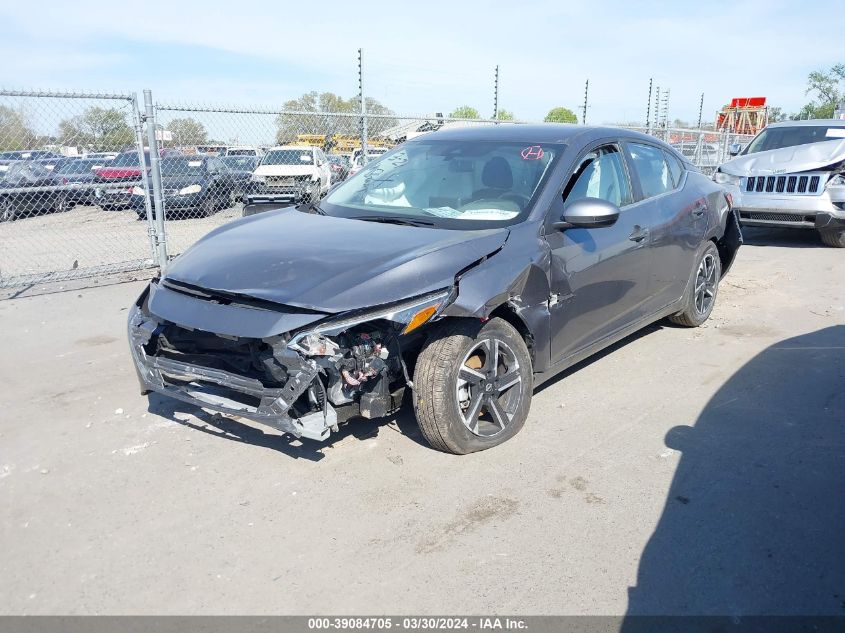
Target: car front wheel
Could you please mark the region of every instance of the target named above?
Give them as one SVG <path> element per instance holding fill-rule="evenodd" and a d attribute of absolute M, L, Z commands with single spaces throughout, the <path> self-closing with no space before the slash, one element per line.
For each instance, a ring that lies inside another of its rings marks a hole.
<path fill-rule="evenodd" d="M 526 344 L 515 328 L 503 319 L 493 318 L 485 323 L 469 319 L 445 321 L 434 331 L 418 357 L 414 379 L 416 416 L 423 435 L 435 449 L 456 454 L 466 454 L 497 446 L 514 436 L 523 427 L 530 406 L 533 387 L 532 363 Z"/>
<path fill-rule="evenodd" d="M 828 246 L 838 248 L 845 248 L 845 230 L 820 230 L 820 236 L 823 243 Z"/>
<path fill-rule="evenodd" d="M 9 222 L 15 219 L 16 213 L 13 205 L 8 198 L 3 198 L 0 202 L 0 222 Z"/>

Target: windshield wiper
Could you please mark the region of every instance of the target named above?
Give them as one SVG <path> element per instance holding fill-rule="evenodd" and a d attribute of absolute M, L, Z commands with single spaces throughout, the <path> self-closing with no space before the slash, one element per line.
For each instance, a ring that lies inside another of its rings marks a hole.
<path fill-rule="evenodd" d="M 401 225 L 431 227 L 436 226 L 434 222 L 424 220 L 415 218 L 408 218 L 396 216 L 354 216 L 352 219 Z"/>
<path fill-rule="evenodd" d="M 296 208 L 302 212 L 303 207 L 308 211 L 316 214 L 325 216 L 328 214 L 316 203 L 313 202 L 306 205 L 300 205 Z"/>

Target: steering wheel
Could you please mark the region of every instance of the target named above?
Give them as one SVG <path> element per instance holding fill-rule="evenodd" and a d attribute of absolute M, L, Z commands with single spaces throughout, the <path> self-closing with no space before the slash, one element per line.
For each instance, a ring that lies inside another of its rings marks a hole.
<path fill-rule="evenodd" d="M 506 192 L 497 197 L 498 199 L 510 201 L 515 203 L 519 206 L 521 211 L 525 209 L 529 202 L 528 198 L 522 195 L 511 192 Z"/>

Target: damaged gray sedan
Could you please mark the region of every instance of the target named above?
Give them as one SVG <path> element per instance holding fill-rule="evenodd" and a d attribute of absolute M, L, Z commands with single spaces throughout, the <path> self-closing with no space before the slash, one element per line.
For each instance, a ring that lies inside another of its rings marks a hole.
<path fill-rule="evenodd" d="M 653 321 L 667 317 L 684 326 L 697 326 L 710 317 L 721 277 L 728 271 L 742 240 L 738 223 L 724 190 L 700 173 L 671 148 L 646 135 L 611 128 L 503 125 L 434 132 L 399 146 L 335 188 L 320 204 L 271 210 L 226 224 L 208 234 L 171 264 L 139 297 L 129 316 L 129 339 L 143 394 L 154 391 L 201 407 L 249 419 L 299 437 L 323 440 L 351 417 L 380 418 L 398 410 L 408 389 L 424 437 L 437 449 L 462 454 L 493 447 L 516 435 L 526 420 L 535 386 Z"/>

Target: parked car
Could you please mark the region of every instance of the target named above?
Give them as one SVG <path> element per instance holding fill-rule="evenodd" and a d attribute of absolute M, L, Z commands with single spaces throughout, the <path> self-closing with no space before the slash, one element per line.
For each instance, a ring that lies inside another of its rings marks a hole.
<path fill-rule="evenodd" d="M 226 148 L 224 156 L 244 156 L 259 157 L 263 154 L 259 148 L 252 146 L 235 146 Z"/>
<path fill-rule="evenodd" d="M 222 209 L 234 206 L 236 198 L 235 179 L 220 158 L 208 156 L 187 157 L 186 156 L 162 158 L 160 165 L 165 212 L 168 219 L 178 219 L 200 216 L 207 217 Z M 146 219 L 144 200 L 145 190 L 140 185 L 132 188 L 133 205 L 140 219 Z M 148 178 L 146 186 L 152 188 L 152 180 Z"/>
<path fill-rule="evenodd" d="M 36 161 L 19 161 L 9 166 L 0 181 L 0 222 L 9 222 L 19 217 L 37 214 L 47 211 L 65 212 L 69 209 L 67 193 L 65 188 L 67 180 L 47 169 Z"/>
<path fill-rule="evenodd" d="M 766 126 L 741 152 L 737 146 L 731 150 L 736 157 L 720 166 L 713 179 L 726 187 L 733 197 L 733 202 L 743 225 L 811 229 L 818 231 L 824 244 L 845 249 L 845 120 L 805 120 L 780 122 Z"/>
<path fill-rule="evenodd" d="M 66 160 L 57 164 L 53 170 L 54 174 L 65 179 L 66 185 L 67 200 L 70 205 L 90 205 L 95 204 L 96 175 L 95 170 L 101 166 L 102 160 L 87 158 L 80 158 L 71 160 Z"/>
<path fill-rule="evenodd" d="M 236 155 L 232 156 L 225 156 L 220 159 L 229 171 L 235 182 L 235 194 L 237 198 L 242 198 L 248 191 L 253 173 L 260 163 L 260 158 L 256 156 L 247 156 Z"/>
<path fill-rule="evenodd" d="M 348 177 L 350 168 L 350 161 L 348 157 L 337 154 L 329 154 L 327 157 L 332 177 L 332 182 L 335 183 L 343 181 Z"/>
<path fill-rule="evenodd" d="M 131 150 L 119 154 L 105 166 L 95 170 L 96 180 L 100 185 L 95 191 L 95 196 L 97 203 L 103 210 L 126 209 L 133 206 L 133 187 L 137 184 L 142 184 L 146 179 L 146 175 L 142 173 L 137 150 Z M 164 149 L 159 151 L 160 157 L 173 156 L 182 156 L 180 151 L 173 149 Z M 150 169 L 150 154 L 148 150 L 144 152 L 146 171 Z"/>
<path fill-rule="evenodd" d="M 45 166 L 49 169 L 56 164 L 54 161 L 62 160 L 64 157 L 54 152 L 46 150 L 24 150 L 22 151 L 9 151 L 0 153 L 0 172 L 6 171 L 11 164 L 20 161 L 31 161 L 36 160 L 41 161 L 45 161 Z"/>
<path fill-rule="evenodd" d="M 153 391 L 205 408 L 248 418 L 297 436 L 325 441 L 339 423 L 353 416 L 380 418 L 399 408 L 404 389 L 411 389 L 421 433 L 435 449 L 465 454 L 494 446 L 514 436 L 525 423 L 534 387 L 650 323 L 666 317 L 683 326 L 700 326 L 712 312 L 721 277 L 729 270 L 742 238 L 726 192 L 655 138 L 627 130 L 558 125 L 478 127 L 435 132 L 404 143 L 332 190 L 322 201 L 243 218 L 217 228 L 171 263 L 163 277 L 152 282 L 129 311 L 129 340 L 143 394 Z"/>
<path fill-rule="evenodd" d="M 270 149 L 264 156 L 253 174 L 250 189 L 247 193 L 247 204 L 283 202 L 299 202 L 319 199 L 327 192 L 331 184 L 331 173 L 327 157 L 321 149 L 313 146 L 281 146 Z"/>

